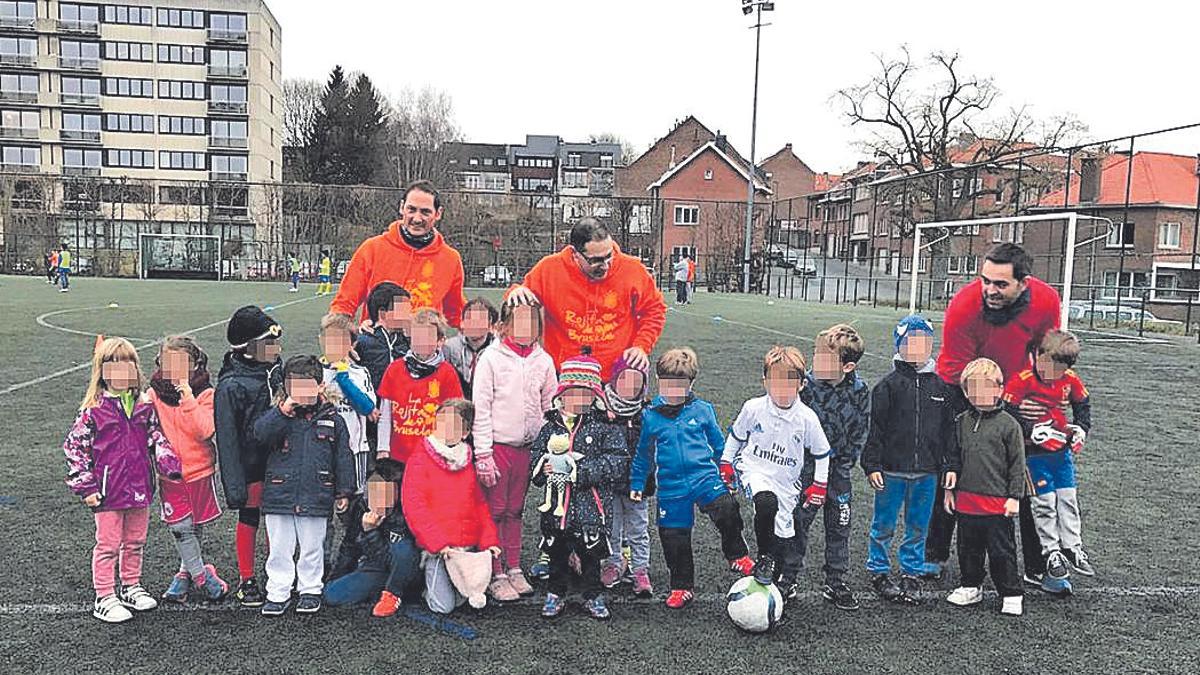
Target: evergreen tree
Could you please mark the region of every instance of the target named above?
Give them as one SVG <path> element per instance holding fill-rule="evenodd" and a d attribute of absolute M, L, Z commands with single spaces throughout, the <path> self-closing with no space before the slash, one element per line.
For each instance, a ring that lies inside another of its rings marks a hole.
<path fill-rule="evenodd" d="M 346 149 L 348 176 L 352 184 L 375 185 L 385 184 L 388 174 L 386 146 L 387 118 L 382 100 L 368 76 L 362 74 L 356 79 L 355 84 L 349 95 L 347 104 Z"/>
<path fill-rule="evenodd" d="M 306 146 L 308 177 L 311 182 L 322 184 L 347 184 L 352 182 L 347 150 L 349 110 L 349 88 L 341 67 L 336 65 L 322 94 L 320 105 L 313 120 Z"/>

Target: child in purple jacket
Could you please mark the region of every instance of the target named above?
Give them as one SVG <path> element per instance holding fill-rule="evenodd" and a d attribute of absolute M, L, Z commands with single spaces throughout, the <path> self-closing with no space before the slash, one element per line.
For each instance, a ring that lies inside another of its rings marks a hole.
<path fill-rule="evenodd" d="M 131 610 L 142 612 L 156 608 L 158 602 L 140 584 L 143 550 L 146 541 L 150 506 L 156 481 L 155 472 L 173 480 L 183 479 L 180 461 L 162 431 L 153 404 L 139 400 L 143 385 L 135 347 L 123 338 L 107 338 L 95 350 L 89 384 L 78 415 L 63 445 L 68 467 L 67 486 L 93 511 L 97 541 L 92 554 L 92 574 L 96 597 L 92 616 L 107 623 L 121 623 L 132 618 Z M 113 565 L 119 565 L 121 587 L 118 594 Z"/>

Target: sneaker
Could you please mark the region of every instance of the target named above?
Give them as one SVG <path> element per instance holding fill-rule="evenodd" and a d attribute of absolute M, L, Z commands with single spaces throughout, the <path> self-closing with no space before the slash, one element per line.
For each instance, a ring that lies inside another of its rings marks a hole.
<path fill-rule="evenodd" d="M 530 569 L 530 575 L 536 579 L 544 581 L 548 580 L 550 575 L 549 556 L 543 552 L 535 563 Z"/>
<path fill-rule="evenodd" d="M 902 594 L 900 587 L 892 580 L 888 574 L 878 574 L 873 577 L 872 581 L 872 585 L 877 594 L 883 599 L 890 602 L 896 602 Z"/>
<path fill-rule="evenodd" d="M 1044 575 L 1040 584 L 1040 589 L 1047 594 L 1063 597 L 1070 596 L 1073 591 L 1071 581 L 1068 577 L 1057 578 L 1047 574 Z"/>
<path fill-rule="evenodd" d="M 1061 550 L 1054 550 L 1046 557 L 1046 576 L 1058 579 L 1067 579 L 1070 575 L 1070 569 L 1066 557 Z"/>
<path fill-rule="evenodd" d="M 769 585 L 775 583 L 776 573 L 776 564 L 774 559 L 768 555 L 761 555 L 759 559 L 753 568 L 753 576 L 758 583 L 765 585 Z"/>
<path fill-rule="evenodd" d="M 777 589 L 778 588 L 785 603 L 792 601 L 799 596 L 799 586 L 795 581 L 780 580 L 776 582 Z"/>
<path fill-rule="evenodd" d="M 388 591 L 383 590 L 379 599 L 372 609 L 372 616 L 382 618 L 393 616 L 398 610 L 401 604 L 401 599 L 397 596 Z"/>
<path fill-rule="evenodd" d="M 730 570 L 737 573 L 742 576 L 749 576 L 754 573 L 755 561 L 746 555 L 739 558 L 729 561 L 729 566 Z"/>
<path fill-rule="evenodd" d="M 822 597 L 827 601 L 832 603 L 836 608 L 847 611 L 852 611 L 860 609 L 860 605 L 849 586 L 843 582 L 839 581 L 832 583 L 828 583 L 822 587 Z"/>
<path fill-rule="evenodd" d="M 229 584 L 219 577 L 215 568 L 212 564 L 205 564 L 206 573 L 200 578 L 196 579 L 195 585 L 203 591 L 204 599 L 208 602 L 219 602 L 229 593 Z"/>
<path fill-rule="evenodd" d="M 609 619 L 611 615 L 606 605 L 603 595 L 599 595 L 585 602 L 585 607 L 591 617 L 598 620 L 605 620 Z"/>
<path fill-rule="evenodd" d="M 281 602 L 264 601 L 261 607 L 261 614 L 264 616 L 274 617 L 284 615 L 292 604 L 291 597 Z"/>
<path fill-rule="evenodd" d="M 187 572 L 181 571 L 175 574 L 167 588 L 164 592 L 161 597 L 163 601 L 180 604 L 186 603 L 188 595 L 192 586 L 191 576 Z"/>
<path fill-rule="evenodd" d="M 983 596 L 982 588 L 961 586 L 955 589 L 947 596 L 946 600 L 951 604 L 958 606 L 965 606 L 974 605 L 982 602 Z"/>
<path fill-rule="evenodd" d="M 319 594 L 300 594 L 296 608 L 296 612 L 302 614 L 314 614 L 320 611 L 322 607 L 322 596 Z"/>
<path fill-rule="evenodd" d="M 108 623 L 122 623 L 128 621 L 133 618 L 133 614 L 125 607 L 114 593 L 95 600 L 93 612 L 93 616 L 101 621 Z"/>
<path fill-rule="evenodd" d="M 69 289 L 67 288 L 62 288 L 58 291 L 61 293 L 65 293 L 69 292 Z"/>
<path fill-rule="evenodd" d="M 1081 546 L 1079 548 L 1064 550 L 1063 553 L 1073 571 L 1087 577 L 1091 577 L 1095 576 L 1095 569 L 1091 564 L 1088 555 Z"/>
<path fill-rule="evenodd" d="M 942 561 L 930 561 L 925 564 L 923 571 L 919 576 L 920 580 L 938 582 L 943 581 L 946 562 Z"/>
<path fill-rule="evenodd" d="M 1042 585 L 1043 574 L 1027 572 L 1023 576 L 1023 582 L 1028 585 L 1038 587 Z"/>
<path fill-rule="evenodd" d="M 1011 596 L 1004 597 L 1002 601 L 1001 614 L 1012 616 L 1023 616 L 1023 596 Z"/>
<path fill-rule="evenodd" d="M 263 607 L 266 599 L 255 578 L 251 577 L 241 581 L 237 590 L 236 596 L 242 607 Z"/>
<path fill-rule="evenodd" d="M 506 575 L 500 574 L 493 578 L 487 589 L 489 595 L 498 602 L 504 603 L 513 602 L 519 599 L 520 596 L 510 583 Z"/>
<path fill-rule="evenodd" d="M 507 571 L 507 576 L 509 584 L 518 595 L 524 597 L 534 594 L 534 589 L 526 579 L 522 571 L 518 568 Z"/>
<path fill-rule="evenodd" d="M 919 597 L 920 589 L 920 582 L 917 577 L 908 575 L 902 575 L 899 586 L 901 594 L 898 600 L 904 604 L 918 606 L 921 602 Z"/>
<path fill-rule="evenodd" d="M 653 589 L 647 569 L 632 570 L 633 586 L 633 592 L 635 597 L 644 598 L 650 598 L 653 594 Z"/>
<path fill-rule="evenodd" d="M 158 607 L 158 602 L 139 584 L 135 584 L 121 589 L 118 597 L 120 602 L 128 608 L 138 612 L 144 612 L 152 610 Z"/>
<path fill-rule="evenodd" d="M 560 615 L 565 605 L 564 599 L 554 593 L 547 593 L 541 614 L 545 618 L 554 618 Z"/>
<path fill-rule="evenodd" d="M 673 609 L 682 609 L 691 603 L 694 599 L 694 593 L 690 590 L 672 590 L 665 601 L 667 607 Z"/>
<path fill-rule="evenodd" d="M 609 562 L 605 562 L 601 567 L 600 574 L 600 581 L 603 586 L 610 589 L 616 586 L 619 582 L 623 571 L 621 565 L 613 564 Z"/>

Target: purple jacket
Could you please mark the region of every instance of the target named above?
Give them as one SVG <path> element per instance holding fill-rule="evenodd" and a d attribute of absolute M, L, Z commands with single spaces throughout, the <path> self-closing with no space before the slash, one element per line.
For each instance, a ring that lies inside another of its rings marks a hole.
<path fill-rule="evenodd" d="M 161 429 L 153 404 L 138 402 L 127 418 L 119 399 L 104 394 L 99 405 L 81 410 L 63 445 L 68 467 L 67 485 L 80 499 L 98 493 L 102 497 L 97 512 L 150 507 L 155 483 L 155 471 L 168 478 L 178 480 L 182 478 L 180 461 Z"/>

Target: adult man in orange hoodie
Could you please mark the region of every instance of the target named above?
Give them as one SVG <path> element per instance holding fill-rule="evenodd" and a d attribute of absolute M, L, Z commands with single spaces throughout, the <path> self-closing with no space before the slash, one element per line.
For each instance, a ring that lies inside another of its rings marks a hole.
<path fill-rule="evenodd" d="M 591 345 L 593 357 L 601 363 L 603 379 L 608 380 L 613 363 L 621 356 L 632 367 L 644 370 L 649 366 L 648 354 L 652 351 L 665 325 L 666 307 L 660 291 L 639 259 L 621 252 L 605 227 L 593 218 L 583 218 L 571 230 L 570 243 L 560 252 L 546 256 L 527 273 L 523 284 L 510 290 L 505 302 L 520 305 L 537 299 L 544 307 L 545 322 L 543 335 L 544 347 L 558 367 L 567 359 L 578 354 L 582 345 Z"/>
<path fill-rule="evenodd" d="M 329 311 L 353 316 L 376 285 L 386 281 L 394 282 L 409 292 L 413 309 L 431 307 L 440 311 L 451 326 L 458 327 L 465 302 L 463 267 L 460 254 L 446 242 L 436 227 L 443 214 L 439 193 L 429 181 L 420 181 L 410 184 L 405 193 L 400 218 L 392 222 L 385 233 L 366 240 L 354 253 Z"/>

